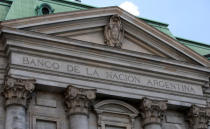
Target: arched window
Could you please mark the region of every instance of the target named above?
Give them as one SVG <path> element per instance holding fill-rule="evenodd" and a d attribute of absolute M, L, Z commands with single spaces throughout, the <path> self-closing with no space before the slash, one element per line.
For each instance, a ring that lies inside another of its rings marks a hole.
<path fill-rule="evenodd" d="M 138 111 L 132 106 L 122 101 L 116 100 L 105 100 L 98 103 L 94 106 L 96 113 L 97 111 L 98 121 L 98 129 L 133 129 L 135 117 L 138 115 Z"/>

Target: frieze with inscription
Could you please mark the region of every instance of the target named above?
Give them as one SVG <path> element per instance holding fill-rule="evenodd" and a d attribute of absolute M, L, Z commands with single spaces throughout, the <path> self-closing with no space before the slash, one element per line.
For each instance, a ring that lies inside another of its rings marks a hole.
<path fill-rule="evenodd" d="M 39 57 L 25 55 L 17 54 L 12 59 L 12 63 L 15 64 L 30 67 L 48 70 L 66 73 L 76 75 L 84 76 L 94 78 L 109 80 L 119 82 L 138 85 L 146 87 L 152 87 L 154 88 L 166 90 L 173 91 L 190 94 L 199 95 L 203 95 L 201 87 L 196 85 L 180 82 L 173 80 L 164 79 L 153 77 L 138 74 L 134 74 L 129 72 L 125 72 L 107 69 L 107 68 L 94 67 L 89 65 L 79 64 L 71 62 L 57 60 L 53 59 L 50 59 Z"/>

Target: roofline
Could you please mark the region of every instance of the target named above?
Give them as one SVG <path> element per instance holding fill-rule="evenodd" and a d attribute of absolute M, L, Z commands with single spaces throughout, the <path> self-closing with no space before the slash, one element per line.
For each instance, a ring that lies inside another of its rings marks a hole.
<path fill-rule="evenodd" d="M 192 40 L 187 39 L 180 37 L 175 36 L 176 39 L 185 41 L 199 45 L 205 46 L 210 48 L 210 44 L 209 46 L 207 43 L 204 43 Z"/>
<path fill-rule="evenodd" d="M 136 26 L 143 31 L 147 33 L 162 42 L 163 42 L 170 47 L 180 52 L 188 58 L 193 60 L 199 64 L 206 67 L 210 67 L 210 62 L 204 57 L 187 47 L 182 44 L 175 39 L 162 32 L 146 23 L 146 22 L 142 20 L 122 9 L 116 6 L 112 6 L 114 7 L 94 8 L 85 10 L 81 10 L 72 12 L 66 12 L 49 15 L 36 17 L 31 18 L 27 18 L 10 21 L 3 21 L 2 24 L 4 26 L 12 27 L 17 29 L 30 27 L 40 25 L 63 22 L 68 21 L 73 19 L 76 20 L 84 18 L 87 18 L 87 13 L 91 17 L 97 17 L 108 16 L 112 15 L 119 14 L 121 15 L 122 19 L 127 19 L 131 21 L 131 24 Z M 31 22 L 25 22 L 25 20 L 31 20 Z M 47 21 L 45 20 L 48 19 Z"/>
<path fill-rule="evenodd" d="M 171 64 L 171 65 L 183 67 L 195 70 L 206 72 L 210 73 L 210 69 L 209 67 L 205 67 L 188 63 L 177 60 L 170 59 L 162 57 L 153 56 L 153 55 L 144 54 L 140 54 L 137 52 L 131 51 L 133 52 L 128 52 L 121 49 L 114 50 L 109 48 L 110 47 L 104 48 L 104 46 L 99 44 L 91 45 L 92 43 L 75 39 L 54 36 L 41 33 L 29 31 L 16 29 L 14 28 L 2 26 L 0 29 L 2 33 L 23 36 L 30 38 L 35 38 L 37 39 L 49 41 L 62 43 L 66 44 L 70 44 L 76 46 L 87 48 L 90 48 L 104 51 L 109 52 L 115 53 L 116 54 L 120 54 L 133 57 L 141 58 L 149 60 L 151 60 L 166 64 Z"/>
<path fill-rule="evenodd" d="M 11 4 L 11 1 L 0 1 L 0 5 L 9 6 L 10 8 Z"/>
<path fill-rule="evenodd" d="M 158 21 L 145 18 L 144 17 L 136 16 L 136 17 L 141 19 L 152 23 L 161 25 L 167 27 L 169 26 L 169 24 L 162 22 Z M 90 5 L 75 1 L 65 0 L 61 0 L 63 1 L 72 3 L 72 4 L 85 6 L 91 8 L 98 8 L 98 7 Z M 57 0 L 55 0 L 55 1 L 56 1 Z"/>
<path fill-rule="evenodd" d="M 161 25 L 167 27 L 169 26 L 169 24 L 162 22 L 158 21 L 145 18 L 144 17 L 136 16 L 136 17 L 141 19 L 152 23 Z M 85 6 L 91 8 L 98 8 L 98 7 L 90 5 L 75 1 L 63 0 L 61 1 L 64 1 L 69 2 L 73 4 Z"/>
<path fill-rule="evenodd" d="M 84 6 L 88 8 L 99 8 L 91 5 L 88 5 L 88 4 L 84 4 L 85 3 L 77 2 L 77 1 L 70 1 L 70 0 L 61 0 L 61 1 L 68 2 L 74 4 L 74 5 Z M 58 1 L 58 0 L 53 0 L 53 1 Z M 60 0 L 59 1 L 60 1 Z"/>
<path fill-rule="evenodd" d="M 142 17 L 136 16 L 136 17 L 141 19 L 145 21 L 151 22 L 152 23 L 161 25 L 167 27 L 169 26 L 169 24 L 162 22 L 154 20 L 149 19 Z"/>

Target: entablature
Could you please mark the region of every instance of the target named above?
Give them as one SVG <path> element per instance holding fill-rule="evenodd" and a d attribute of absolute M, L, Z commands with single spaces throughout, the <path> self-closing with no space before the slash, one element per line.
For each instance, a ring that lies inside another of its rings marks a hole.
<path fill-rule="evenodd" d="M 40 33 L 33 32 L 25 33 L 28 31 L 9 29 L 11 30 L 3 30 L 6 40 L 4 44 L 6 50 L 10 61 L 8 65 L 8 74 L 25 78 L 36 78 L 37 84 L 55 87 L 65 88 L 68 83 L 82 87 L 96 88 L 98 93 L 118 96 L 138 99 L 145 97 L 164 99 L 166 95 L 169 100 L 169 104 L 190 106 L 191 104 L 206 105 L 206 100 L 203 94 L 203 87 L 207 86 L 208 81 L 208 69 L 205 67 L 189 64 L 182 62 L 161 57 L 158 57 L 131 51 L 108 47 L 103 45 L 95 44 L 78 40 L 39 34 Z"/>

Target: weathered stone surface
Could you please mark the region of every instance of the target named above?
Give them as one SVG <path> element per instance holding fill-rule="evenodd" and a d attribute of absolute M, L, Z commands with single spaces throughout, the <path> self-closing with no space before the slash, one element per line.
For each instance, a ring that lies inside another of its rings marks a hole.
<path fill-rule="evenodd" d="M 208 107 L 201 107 L 194 105 L 190 108 L 189 114 L 188 112 L 189 121 L 190 125 L 189 123 L 191 129 L 207 129 L 208 127 L 208 125 L 210 117 L 210 108 Z"/>
<path fill-rule="evenodd" d="M 148 124 L 144 126 L 144 129 L 162 129 L 160 125 L 158 124 Z"/>
<path fill-rule="evenodd" d="M 86 115 L 81 114 L 77 114 L 75 115 L 71 115 L 69 119 L 70 119 L 70 129 L 88 129 L 88 116 Z"/>
<path fill-rule="evenodd" d="M 153 100 L 145 98 L 142 101 L 141 105 L 140 106 L 141 111 L 142 109 L 142 114 L 143 124 L 144 126 L 149 125 L 148 129 L 151 128 L 157 127 L 158 128 L 160 127 L 156 125 L 161 125 L 162 120 L 165 115 L 165 111 L 167 110 L 167 101 L 159 100 Z M 154 127 L 153 126 L 154 124 Z"/>
<path fill-rule="evenodd" d="M 166 122 L 169 123 L 182 124 L 183 125 L 185 123 L 184 116 L 183 114 L 178 112 L 172 111 L 167 111 L 166 116 Z"/>
<path fill-rule="evenodd" d="M 77 88 L 70 85 L 66 88 L 65 95 L 65 102 L 67 109 L 67 113 L 69 116 L 70 128 L 73 129 L 88 129 L 88 118 L 89 112 L 88 112 L 90 101 L 95 99 L 96 95 L 96 90 L 87 89 Z"/>
<path fill-rule="evenodd" d="M 6 116 L 5 123 L 6 121 L 5 128 L 6 129 L 26 129 L 26 115 L 25 108 L 23 106 L 15 105 L 10 105 L 12 106 L 8 106 L 6 110 Z"/>
<path fill-rule="evenodd" d="M 136 117 L 136 118 L 134 122 L 134 128 L 132 129 L 143 129 L 143 128 L 140 116 Z"/>
<path fill-rule="evenodd" d="M 15 78 L 10 76 L 6 76 L 5 79 L 4 86 L 2 94 L 3 94 L 5 100 L 6 114 L 5 125 L 5 129 L 26 129 L 26 111 L 27 105 L 31 98 L 32 92 L 34 91 L 35 87 L 34 85 L 35 81 L 34 79 L 23 79 Z"/>
<path fill-rule="evenodd" d="M 65 95 L 65 103 L 67 108 L 68 114 L 68 115 L 81 114 L 88 115 L 88 112 L 90 101 L 95 99 L 96 95 L 96 90 L 87 89 L 77 88 L 70 85 L 69 85 L 66 90 Z"/>
<path fill-rule="evenodd" d="M 36 129 L 38 124 L 39 124 L 39 127 L 44 128 L 46 124 L 47 126 L 49 123 L 49 127 L 52 127 L 52 129 L 56 126 L 56 129 L 69 129 L 69 121 L 66 114 L 64 104 L 64 98 L 63 93 L 57 93 L 46 91 L 38 90 L 40 91 L 36 91 L 36 96 L 32 98 L 31 102 L 27 111 L 28 115 L 28 117 L 27 117 L 29 121 L 28 123 L 30 127 L 29 129 Z M 52 107 L 48 105 L 51 105 L 49 104 L 38 105 L 37 103 L 37 98 L 41 99 L 50 100 L 56 100 L 56 107 Z"/>
<path fill-rule="evenodd" d="M 203 93 L 202 90 L 200 86 L 186 83 L 173 80 L 165 79 L 137 74 L 129 72 L 125 72 L 121 71 L 107 69 L 99 67 L 95 67 L 87 65 L 78 64 L 73 62 L 69 62 L 52 59 L 46 59 L 48 58 L 29 56 L 16 54 L 13 58 L 12 64 L 13 63 L 19 65 L 46 70 L 71 74 L 74 75 L 82 76 L 99 79 L 103 79 L 109 81 L 114 81 L 123 83 L 134 84 L 139 86 L 155 88 L 163 90 L 172 91 L 181 93 L 197 95 L 201 95 L 202 97 Z"/>
<path fill-rule="evenodd" d="M 137 116 L 139 113 L 134 107 L 127 103 L 122 101 L 116 100 L 104 100 L 99 102 L 94 105 L 94 108 L 97 114 L 98 122 L 97 120 L 98 128 L 103 129 L 110 128 L 108 129 L 115 128 L 119 128 L 132 129 L 137 127 L 135 126 L 139 124 L 139 123 L 135 121 Z"/>
<path fill-rule="evenodd" d="M 36 105 L 41 106 L 49 107 L 54 108 L 58 107 L 57 106 L 57 96 L 55 96 L 51 94 L 50 94 L 47 92 L 38 92 L 36 96 L 35 102 L 36 100 Z"/>
<path fill-rule="evenodd" d="M 3 98 L 2 94 L 1 96 L 0 94 L 0 129 L 6 129 L 4 128 L 5 124 L 5 109 L 3 103 L 4 103 Z M 2 93 L 3 87 L 4 86 L 0 85 L 0 93 Z"/>
<path fill-rule="evenodd" d="M 94 111 L 89 111 L 88 122 L 88 128 L 91 129 L 98 129 L 97 124 L 97 120 L 98 120 L 96 115 Z"/>
<path fill-rule="evenodd" d="M 56 122 L 48 121 L 44 120 L 46 121 L 42 120 L 37 120 L 36 123 L 37 124 L 36 127 L 38 129 L 57 129 L 57 127 Z"/>
<path fill-rule="evenodd" d="M 188 129 L 188 127 L 184 125 L 177 124 L 165 123 L 164 123 L 162 127 L 162 129 Z"/>
<path fill-rule="evenodd" d="M 56 106 L 56 101 L 55 100 L 41 99 L 38 98 L 37 101 L 37 105 L 50 107 L 55 108 Z"/>
<path fill-rule="evenodd" d="M 117 15 L 113 15 L 110 19 L 109 23 L 107 23 L 109 24 L 105 26 L 104 37 L 105 35 L 105 44 L 109 45 L 108 46 L 121 48 L 122 46 L 122 42 L 124 38 L 124 30 L 121 22 L 121 18 Z"/>
<path fill-rule="evenodd" d="M 4 87 L 3 91 L 3 95 L 5 99 L 5 106 L 14 105 L 16 104 L 21 105 L 25 107 L 27 106 L 27 102 L 31 97 L 32 92 L 34 91 L 35 87 L 34 85 L 35 81 L 34 79 L 20 79 L 8 76 L 5 79 Z"/>
<path fill-rule="evenodd" d="M 5 122 L 4 118 L 1 118 L 0 121 L 0 129 L 6 129 L 4 128 Z"/>

